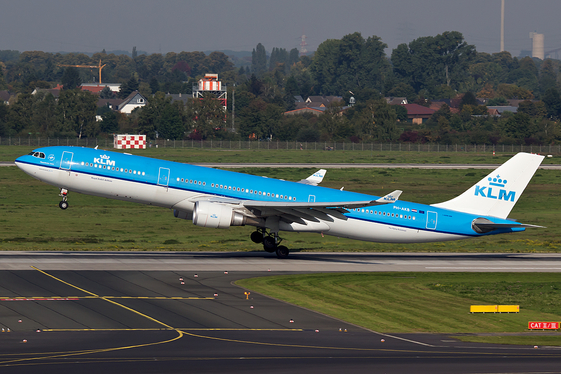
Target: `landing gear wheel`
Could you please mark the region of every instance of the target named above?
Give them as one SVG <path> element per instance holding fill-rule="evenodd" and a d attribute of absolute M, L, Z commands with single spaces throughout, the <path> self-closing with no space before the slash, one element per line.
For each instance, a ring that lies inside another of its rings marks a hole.
<path fill-rule="evenodd" d="M 59 203 L 59 207 L 63 210 L 67 209 L 69 205 L 67 201 L 60 201 Z"/>
<path fill-rule="evenodd" d="M 263 238 L 263 244 L 264 250 L 270 253 L 274 252 L 277 248 L 277 245 L 274 237 L 268 236 Z"/>
<path fill-rule="evenodd" d="M 259 231 L 253 231 L 250 236 L 251 240 L 255 243 L 262 243 L 263 241 L 263 233 Z"/>
<path fill-rule="evenodd" d="M 276 250 L 276 252 L 277 258 L 282 259 L 284 259 L 288 257 L 289 253 L 289 249 L 285 246 L 278 246 Z"/>

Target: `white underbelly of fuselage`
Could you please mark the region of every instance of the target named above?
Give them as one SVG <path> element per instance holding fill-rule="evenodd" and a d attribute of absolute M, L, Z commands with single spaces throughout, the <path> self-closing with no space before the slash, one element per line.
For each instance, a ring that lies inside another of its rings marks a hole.
<path fill-rule="evenodd" d="M 198 194 L 193 192 L 175 189 L 164 186 L 156 185 L 134 181 L 130 181 L 99 175 L 95 175 L 60 169 L 56 169 L 30 165 L 21 165 L 20 168 L 30 175 L 46 183 L 75 192 L 96 196 L 170 208 L 177 203 L 190 197 Z"/>
<path fill-rule="evenodd" d="M 337 220 L 329 223 L 330 230 L 324 233 L 330 235 L 365 241 L 388 243 L 418 243 L 455 240 L 467 238 L 467 236 L 440 232 L 433 230 L 428 230 L 402 226 L 398 226 L 384 223 L 361 220 L 351 218 L 347 220 Z"/>

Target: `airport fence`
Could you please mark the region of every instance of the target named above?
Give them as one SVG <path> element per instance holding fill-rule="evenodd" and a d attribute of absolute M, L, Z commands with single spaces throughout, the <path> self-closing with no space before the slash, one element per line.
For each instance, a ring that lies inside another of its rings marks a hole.
<path fill-rule="evenodd" d="M 507 153 L 524 152 L 546 154 L 561 154 L 561 145 L 513 145 L 501 144 L 497 145 L 479 144 L 397 143 L 310 142 L 286 141 L 252 141 L 230 140 L 175 140 L 155 139 L 149 141 L 147 147 L 166 148 L 230 149 L 239 150 L 311 150 L 334 151 L 359 151 L 382 152 L 456 152 L 485 153 L 494 152 Z M 29 137 L 0 137 L 0 146 L 26 146 L 30 147 L 53 146 L 74 146 L 93 147 L 97 145 L 106 149 L 113 147 L 113 139 L 107 138 L 51 138 Z"/>

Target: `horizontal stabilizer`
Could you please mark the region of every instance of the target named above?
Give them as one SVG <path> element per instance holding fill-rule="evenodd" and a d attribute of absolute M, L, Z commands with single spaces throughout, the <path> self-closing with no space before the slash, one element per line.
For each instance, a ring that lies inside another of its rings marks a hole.
<path fill-rule="evenodd" d="M 516 228 L 545 228 L 542 226 L 528 224 L 514 223 L 495 223 L 487 219 L 483 218 L 479 218 L 472 221 L 472 226 L 475 231 L 479 233 L 485 233 L 490 232 L 497 229 Z"/>
<path fill-rule="evenodd" d="M 394 203 L 396 202 L 403 191 L 399 190 L 396 190 L 388 194 L 377 200 L 375 201 L 380 204 Z"/>
<path fill-rule="evenodd" d="M 320 169 L 312 175 L 305 179 L 299 181 L 298 183 L 316 186 L 320 184 L 323 180 L 324 176 L 325 178 L 326 170 L 324 169 Z"/>

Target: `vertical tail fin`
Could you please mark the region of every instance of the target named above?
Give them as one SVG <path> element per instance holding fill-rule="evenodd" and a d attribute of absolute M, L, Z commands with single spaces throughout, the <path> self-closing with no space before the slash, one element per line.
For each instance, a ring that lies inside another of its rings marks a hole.
<path fill-rule="evenodd" d="M 518 153 L 513 157 L 462 194 L 448 201 L 436 204 L 432 206 L 474 214 L 503 218 L 507 217 L 543 160 L 545 156 L 525 153 Z"/>

